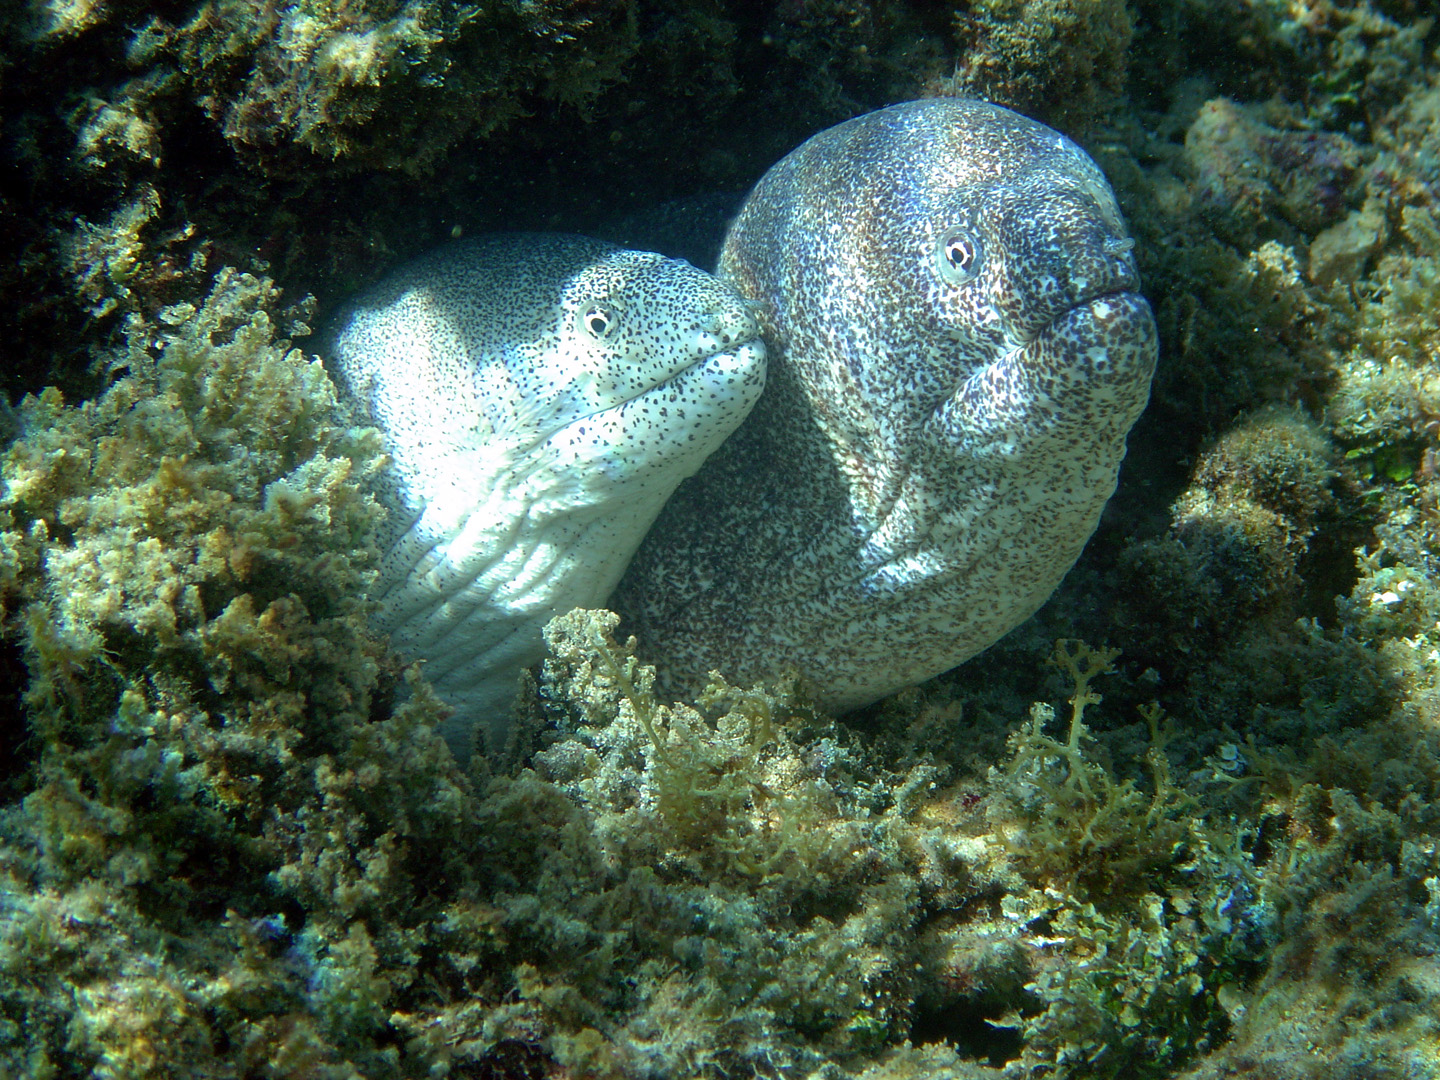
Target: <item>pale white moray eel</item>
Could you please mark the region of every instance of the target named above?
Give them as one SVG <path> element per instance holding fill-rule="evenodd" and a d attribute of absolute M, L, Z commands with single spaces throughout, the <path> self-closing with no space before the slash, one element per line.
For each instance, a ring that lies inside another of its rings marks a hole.
<path fill-rule="evenodd" d="M 444 733 L 458 757 L 467 758 L 477 724 L 493 750 L 504 739 L 519 671 L 542 657 L 542 626 L 556 613 L 603 605 L 666 499 L 742 421 L 761 394 L 766 357 L 751 306 L 727 286 L 685 262 L 566 234 L 497 234 L 451 244 L 402 267 L 343 311 L 327 341 L 325 363 L 361 420 L 382 429 L 390 458 L 381 496 L 391 511 L 381 572 L 372 594 L 379 603 L 377 623 L 403 655 L 419 658 L 436 692 L 456 710 Z"/>
<path fill-rule="evenodd" d="M 692 690 L 712 667 L 741 683 L 797 670 L 813 681 L 823 707 L 849 710 L 944 671 L 986 648 L 1038 609 L 1074 563 L 1114 489 L 1127 434 L 1147 401 L 1157 350 L 1155 328 L 1116 201 L 1102 173 L 1078 146 L 1053 130 L 1005 109 L 974 100 L 935 99 L 906 103 L 862 116 L 815 136 L 771 169 L 748 197 L 726 239 L 718 274 L 760 307 L 770 375 L 760 403 L 742 427 L 669 502 L 612 601 L 673 694 Z"/>

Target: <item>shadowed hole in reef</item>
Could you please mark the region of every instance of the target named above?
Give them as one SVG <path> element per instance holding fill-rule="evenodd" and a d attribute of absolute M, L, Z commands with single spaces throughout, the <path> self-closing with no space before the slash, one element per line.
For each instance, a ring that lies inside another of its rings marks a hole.
<path fill-rule="evenodd" d="M 506 1039 L 499 1042 L 478 1062 L 460 1064 L 449 1074 L 459 1080 L 542 1080 L 546 1077 L 557 1075 L 552 1071 L 550 1059 L 539 1046 L 512 1039 Z"/>
<path fill-rule="evenodd" d="M 24 796 L 32 785 L 26 782 L 31 769 L 38 757 L 41 742 L 32 736 L 23 705 L 23 693 L 29 682 L 29 675 L 19 644 L 0 642 L 0 804 L 12 802 Z"/>
<path fill-rule="evenodd" d="M 1362 547 L 1375 551 L 1378 543 L 1369 527 L 1347 523 L 1329 522 L 1311 537 L 1296 567 L 1302 590 L 1299 600 L 1299 609 L 1302 616 L 1317 619 L 1324 627 L 1335 627 L 1339 618 L 1336 600 L 1350 595 L 1359 579 L 1359 569 L 1355 555 L 1356 549 Z"/>
<path fill-rule="evenodd" d="M 1015 999 L 996 995 L 981 995 L 950 1002 L 939 1008 L 917 1010 L 909 1034 L 910 1041 L 916 1045 L 948 1041 L 961 1055 L 972 1057 L 992 1067 L 1001 1067 L 1019 1055 L 1023 1047 L 1023 1037 L 1018 1029 L 997 1027 L 987 1021 L 1004 1015 L 1014 1009 Z"/>

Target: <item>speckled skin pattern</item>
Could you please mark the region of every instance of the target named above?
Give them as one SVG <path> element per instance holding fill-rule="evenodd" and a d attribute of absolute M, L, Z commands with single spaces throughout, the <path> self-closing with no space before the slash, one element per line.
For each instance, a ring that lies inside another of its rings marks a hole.
<path fill-rule="evenodd" d="M 988 647 L 1042 605 L 1077 558 L 1115 486 L 1127 433 L 1146 403 L 1157 350 L 1155 329 L 1112 192 L 1096 165 L 1069 139 L 1016 113 L 978 101 L 938 99 L 911 102 L 864 115 L 817 135 L 770 169 L 747 199 L 726 240 L 718 273 L 758 304 L 770 357 L 767 389 L 745 425 L 668 504 L 612 600 L 671 693 L 690 690 L 711 667 L 740 682 L 797 670 L 812 680 L 824 708 L 845 712 L 942 672 Z"/>
<path fill-rule="evenodd" d="M 688 263 L 573 235 L 499 234 L 451 244 L 404 266 L 341 313 L 327 343 L 326 365 L 361 419 L 383 430 L 391 459 L 381 495 L 391 511 L 380 577 L 371 594 L 381 602 L 377 622 L 403 655 L 422 658 L 434 689 L 457 710 L 445 733 L 458 755 L 467 758 L 477 723 L 492 748 L 505 737 L 519 671 L 541 658 L 543 625 L 556 613 L 603 604 L 666 498 L 736 428 L 758 399 L 765 377 L 764 349 L 752 311 L 731 289 Z"/>

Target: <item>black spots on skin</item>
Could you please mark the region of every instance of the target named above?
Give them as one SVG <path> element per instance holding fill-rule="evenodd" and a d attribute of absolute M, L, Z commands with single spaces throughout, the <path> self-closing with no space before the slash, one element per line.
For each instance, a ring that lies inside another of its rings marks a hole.
<path fill-rule="evenodd" d="M 985 647 L 1036 608 L 1076 556 L 1113 485 L 1120 439 L 1145 400 L 1154 332 L 1132 311 L 1072 327 L 1059 320 L 1068 310 L 1124 282 L 1123 230 L 1099 172 L 1067 139 L 1004 109 L 952 99 L 915 102 L 870 114 L 818 135 L 771 170 L 749 197 L 727 239 L 721 272 L 762 309 L 772 374 L 756 413 L 667 507 L 614 599 L 667 678 L 720 667 L 739 680 L 772 677 L 778 667 L 799 667 L 824 687 L 826 708 L 847 709 L 951 666 Z M 961 228 L 973 229 L 982 251 L 974 277 L 947 275 L 944 241 Z M 1104 387 L 1089 369 L 1092 351 L 1104 348 L 1117 372 Z M 1093 270 L 1064 246 L 1079 237 L 1098 244 Z"/>

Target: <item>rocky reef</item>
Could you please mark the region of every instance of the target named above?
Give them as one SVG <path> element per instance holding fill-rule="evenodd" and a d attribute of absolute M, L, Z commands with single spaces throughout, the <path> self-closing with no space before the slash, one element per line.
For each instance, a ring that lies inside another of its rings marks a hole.
<path fill-rule="evenodd" d="M 1440 27 L 1419 0 L 1025 2 L 773 2 L 166 4 L 8 0 L 0 26 L 0 126 L 11 167 L 0 180 L 5 405 L 0 437 L 0 1075 L 37 1078 L 736 1077 L 1432 1077 L 1440 1071 Z M 788 149 L 829 122 L 920 93 L 984 93 L 1083 139 L 1121 197 L 1161 332 L 1161 367 L 1116 497 L 1080 564 L 1037 617 L 964 667 L 839 721 L 816 710 L 804 684 L 738 688 L 718 672 L 694 702 L 664 702 L 607 612 L 577 612 L 553 624 L 512 745 L 462 772 L 434 731 L 445 707 L 367 623 L 382 446 L 375 432 L 347 425 L 307 336 L 341 296 L 441 238 L 505 226 L 584 230 L 669 198 L 741 190 Z"/>

